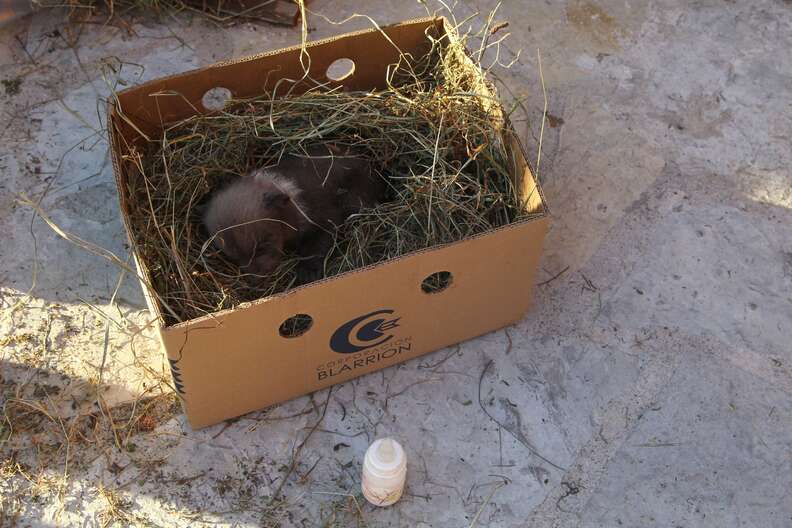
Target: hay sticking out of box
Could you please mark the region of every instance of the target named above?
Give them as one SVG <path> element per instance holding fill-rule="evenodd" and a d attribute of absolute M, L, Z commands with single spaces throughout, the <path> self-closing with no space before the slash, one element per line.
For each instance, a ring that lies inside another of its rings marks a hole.
<path fill-rule="evenodd" d="M 304 93 L 237 101 L 221 113 L 193 117 L 167 127 L 159 141 L 152 141 L 147 152 L 132 157 L 139 173 L 129 178 L 130 214 L 136 249 L 146 264 L 161 302 L 167 303 L 166 323 L 178 322 L 170 313 L 184 321 L 299 286 L 296 257 L 287 257 L 278 271 L 266 279 L 244 274 L 209 245 L 200 223 L 200 207 L 216 189 L 253 168 L 271 164 L 288 152 L 298 153 L 319 142 L 343 152 L 351 151 L 370 160 L 388 183 L 387 202 L 350 217 L 334 234 L 335 245 L 325 260 L 324 275 L 329 277 L 433 246 L 455 242 L 528 217 L 511 174 L 515 172 L 504 135 L 510 129 L 479 68 L 466 56 L 463 43 L 429 39 L 433 42 L 427 55 L 417 58 L 405 56 L 389 70 L 388 89 L 368 92 L 345 91 L 318 85 Z"/>

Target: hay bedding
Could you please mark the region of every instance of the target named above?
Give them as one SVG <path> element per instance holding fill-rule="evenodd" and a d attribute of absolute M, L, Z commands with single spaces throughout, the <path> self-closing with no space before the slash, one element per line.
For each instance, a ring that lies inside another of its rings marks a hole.
<path fill-rule="evenodd" d="M 334 233 L 335 245 L 324 261 L 325 278 L 422 249 L 459 240 L 520 220 L 525 214 L 509 176 L 509 155 L 500 136 L 504 118 L 481 81 L 481 72 L 466 55 L 463 44 L 434 41 L 430 51 L 422 58 L 405 57 L 390 69 L 387 89 L 369 92 L 330 90 L 319 84 L 305 94 L 237 101 L 221 113 L 193 117 L 167 127 L 160 139 L 149 144 L 148 151 L 137 157 L 138 175 L 129 178 L 130 215 L 136 248 L 149 270 L 169 325 L 291 289 L 303 282 L 296 272 L 298 259 L 289 255 L 275 274 L 268 277 L 245 275 L 210 245 L 200 221 L 201 210 L 213 191 L 254 168 L 273 164 L 287 152 L 300 153 L 316 142 L 368 159 L 388 183 L 387 201 L 351 217 Z"/>

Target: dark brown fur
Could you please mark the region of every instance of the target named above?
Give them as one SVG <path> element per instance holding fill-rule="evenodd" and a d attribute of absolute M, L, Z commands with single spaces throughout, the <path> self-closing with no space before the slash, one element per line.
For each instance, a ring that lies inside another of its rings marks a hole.
<path fill-rule="evenodd" d="M 287 252 L 294 252 L 304 260 L 300 269 L 312 279 L 320 275 L 324 258 L 331 247 L 333 229 L 362 208 L 374 206 L 382 197 L 385 187 L 384 183 L 378 175 L 372 173 L 370 164 L 358 158 L 331 156 L 326 147 L 316 147 L 308 151 L 309 157 L 287 156 L 277 167 L 255 171 L 236 180 L 212 196 L 202 219 L 214 246 L 222 251 L 228 259 L 238 264 L 243 272 L 264 275 L 272 273 L 278 266 Z"/>

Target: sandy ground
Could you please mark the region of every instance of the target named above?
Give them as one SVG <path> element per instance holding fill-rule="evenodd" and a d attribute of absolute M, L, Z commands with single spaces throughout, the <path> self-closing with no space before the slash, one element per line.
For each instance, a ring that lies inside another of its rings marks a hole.
<path fill-rule="evenodd" d="M 106 76 L 129 84 L 300 41 L 296 29 L 242 23 L 224 30 L 197 16 L 97 18 L 88 24 L 68 25 L 62 13 L 38 13 L 0 27 L 0 369 L 4 418 L 0 426 L 0 526 L 242 526 L 739 527 L 778 528 L 792 526 L 792 179 L 792 3 L 780 0 L 627 2 L 570 0 L 558 2 L 504 2 L 495 18 L 511 22 L 502 60 L 520 57 L 510 70 L 496 69 L 504 98 L 525 98 L 517 123 L 528 150 L 535 154 L 542 102 L 536 55 L 540 49 L 550 107 L 540 174 L 553 216 L 533 311 L 512 327 L 314 395 L 197 432 L 188 427 L 175 398 L 138 284 L 112 264 L 63 240 L 18 199 L 28 197 L 62 228 L 127 259 L 103 125 L 102 106 L 109 92 Z M 359 466 L 368 442 L 385 434 L 402 439 L 410 460 L 406 497 L 393 508 L 376 510 L 360 501 Z M 382 24 L 425 14 L 420 3 L 314 0 L 311 8 L 337 21 L 362 9 Z M 360 17 L 339 27 L 312 15 L 311 39 L 366 26 Z M 458 19 L 495 8 L 494 0 L 464 0 L 452 8 Z"/>

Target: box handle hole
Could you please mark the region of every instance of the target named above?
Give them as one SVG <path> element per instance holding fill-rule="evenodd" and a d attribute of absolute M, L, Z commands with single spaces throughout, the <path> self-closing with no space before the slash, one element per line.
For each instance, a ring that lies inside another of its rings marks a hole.
<path fill-rule="evenodd" d="M 279 334 L 285 338 L 293 338 L 298 337 L 306 333 L 313 326 L 313 318 L 307 314 L 297 314 L 285 320 L 279 327 Z"/>
<path fill-rule="evenodd" d="M 209 111 L 215 111 L 222 110 L 232 98 L 232 93 L 229 89 L 222 87 L 214 87 L 204 93 L 201 102 L 204 108 Z"/>
<path fill-rule="evenodd" d="M 451 284 L 453 280 L 453 274 L 447 271 L 441 271 L 432 274 L 425 278 L 421 284 L 421 288 L 424 293 L 431 294 L 439 293 L 447 289 Z"/>
<path fill-rule="evenodd" d="M 326 72 L 326 77 L 332 81 L 340 82 L 348 78 L 355 73 L 355 62 L 347 58 L 342 58 L 334 61 L 330 64 Z"/>

